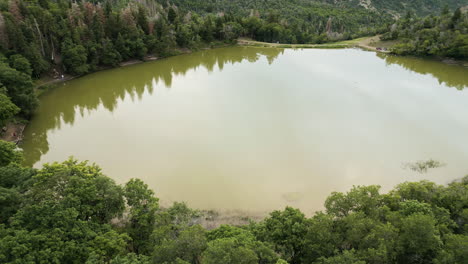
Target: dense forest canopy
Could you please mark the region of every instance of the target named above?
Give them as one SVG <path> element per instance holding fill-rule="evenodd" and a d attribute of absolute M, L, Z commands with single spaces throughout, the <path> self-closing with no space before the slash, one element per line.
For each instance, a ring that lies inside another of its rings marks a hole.
<path fill-rule="evenodd" d="M 459 58 L 468 58 L 468 12 L 464 12 L 460 7 L 454 12 L 449 12 L 448 9 L 443 10 L 441 16 L 435 16 L 417 17 L 409 13 L 403 18 L 399 20 L 389 28 L 389 32 L 385 33 L 381 38 L 385 40 L 398 40 L 402 42 L 393 48 L 394 53 L 402 55 L 432 55 L 445 56 Z"/>
<path fill-rule="evenodd" d="M 222 225 L 212 230 L 205 229 L 198 223 L 205 217 L 203 212 L 191 209 L 182 203 L 175 203 L 169 208 L 162 208 L 153 191 L 141 180 L 133 179 L 123 185 L 119 185 L 103 174 L 98 166 L 71 159 L 62 163 L 45 164 L 41 169 L 24 168 L 17 164 L 21 161 L 21 153 L 16 150 L 14 144 L 0 141 L 0 232 L 0 263 L 107 263 L 120 264 L 175 263 L 179 264 L 198 263 L 296 264 L 301 263 L 333 264 L 432 263 L 442 264 L 465 263 L 468 255 L 468 176 L 444 186 L 427 181 L 402 183 L 386 194 L 380 192 L 380 186 L 356 186 L 346 193 L 334 192 L 326 199 L 324 211 L 307 218 L 300 210 L 289 207 L 270 213 L 263 221 L 243 226 Z"/>
<path fill-rule="evenodd" d="M 395 0 L 321 0 L 322 2 L 326 2 L 331 4 L 338 5 L 346 7 L 352 7 L 361 6 L 361 7 L 373 10 L 378 10 L 382 12 L 387 12 L 398 17 L 407 12 L 411 11 L 419 15 L 426 15 L 438 13 L 444 8 L 447 7 L 453 10 L 457 8 L 468 4 L 466 0 Z"/>

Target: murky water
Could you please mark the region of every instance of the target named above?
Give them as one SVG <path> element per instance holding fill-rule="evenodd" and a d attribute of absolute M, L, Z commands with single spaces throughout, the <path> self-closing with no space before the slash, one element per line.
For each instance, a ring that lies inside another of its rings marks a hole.
<path fill-rule="evenodd" d="M 239 209 L 262 211 L 281 208 L 288 204 L 309 212 L 321 209 L 325 198 L 333 191 L 346 191 L 354 185 L 379 184 L 386 190 L 403 181 L 425 179 L 445 183 L 468 174 L 468 88 L 468 68 L 427 60 L 379 55 L 359 50 L 289 50 L 262 48 L 233 47 L 200 52 L 93 74 L 62 84 L 42 95 L 40 108 L 25 132 L 24 148 L 27 164 L 38 167 L 45 162 L 62 161 L 73 155 L 77 159 L 94 161 L 103 168 L 104 173 L 121 183 L 135 177 L 144 179 L 163 201 L 186 201 L 192 207 L 204 209 Z M 421 173 L 407 169 L 406 163 L 429 159 L 439 161 L 446 166 Z"/>

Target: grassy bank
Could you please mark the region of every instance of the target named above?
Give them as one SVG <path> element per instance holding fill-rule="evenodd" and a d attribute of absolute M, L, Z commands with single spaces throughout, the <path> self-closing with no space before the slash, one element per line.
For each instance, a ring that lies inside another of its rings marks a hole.
<path fill-rule="evenodd" d="M 311 48 L 320 49 L 335 49 L 352 48 L 359 47 L 368 50 L 385 53 L 389 51 L 379 50 L 377 49 L 381 47 L 389 48 L 389 45 L 385 46 L 381 46 L 380 36 L 374 36 L 372 37 L 366 37 L 343 41 L 331 43 L 319 44 L 291 44 L 271 43 L 256 41 L 246 38 L 238 38 L 238 44 L 242 46 L 263 47 L 285 48 L 302 49 L 313 49 Z"/>

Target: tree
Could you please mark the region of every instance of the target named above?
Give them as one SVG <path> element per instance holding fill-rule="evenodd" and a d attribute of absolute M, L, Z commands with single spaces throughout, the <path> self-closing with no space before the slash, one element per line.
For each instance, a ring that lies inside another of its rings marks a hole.
<path fill-rule="evenodd" d="M 176 21 L 177 15 L 176 10 L 172 7 L 170 7 L 168 11 L 168 13 L 167 18 L 168 16 L 168 20 L 172 25 Z"/>
<path fill-rule="evenodd" d="M 245 247 L 240 245 L 238 241 L 234 238 L 220 238 L 212 241 L 208 243 L 208 247 L 203 254 L 202 259 L 202 264 L 216 264 L 220 263 L 229 264 L 258 264 L 258 258 L 254 251 Z"/>
<path fill-rule="evenodd" d="M 140 59 L 144 59 L 144 57 L 147 53 L 147 49 L 142 39 L 141 38 L 137 38 L 135 41 L 131 42 L 131 51 L 132 49 L 134 54 L 131 56 Z"/>
<path fill-rule="evenodd" d="M 7 121 L 19 112 L 20 110 L 17 106 L 13 104 L 8 96 L 0 92 L 0 126 L 3 126 L 6 122 Z"/>
<path fill-rule="evenodd" d="M 38 103 L 37 98 L 34 91 L 32 81 L 30 77 L 24 73 L 10 67 L 5 62 L 0 62 L 0 82 L 6 87 L 7 93 L 13 103 L 21 109 L 19 113 L 28 118 L 32 114 Z"/>
<path fill-rule="evenodd" d="M 199 225 L 195 225 L 187 228 L 181 231 L 177 236 L 172 238 L 164 239 L 162 243 L 158 245 L 154 248 L 153 257 L 154 263 L 172 263 L 178 259 L 186 261 L 189 263 L 200 263 L 200 257 L 203 251 L 206 249 L 207 245 L 205 234 L 205 230 Z"/>
<path fill-rule="evenodd" d="M 335 216 L 340 217 L 346 216 L 353 212 L 362 212 L 369 216 L 375 216 L 377 213 L 377 208 L 382 204 L 379 192 L 380 186 L 372 185 L 374 186 L 354 186 L 351 191 L 345 194 L 335 192 L 330 195 L 327 199 L 325 203 L 326 208 L 328 213 Z"/>
<path fill-rule="evenodd" d="M 9 226 L 9 219 L 17 212 L 21 205 L 23 199 L 22 198 L 23 193 L 26 191 L 28 186 L 27 183 L 35 173 L 34 169 L 28 168 L 23 168 L 17 163 L 10 163 L 9 165 L 0 167 L 0 225 L 3 224 Z"/>
<path fill-rule="evenodd" d="M 16 188 L 22 192 L 26 191 L 30 187 L 28 183 L 33 175 L 37 172 L 35 169 L 25 167 L 21 167 L 19 163 L 15 162 L 12 162 L 6 166 L 0 166 L 0 186 L 7 188 Z M 1 145 L 4 141 L 0 141 Z"/>
<path fill-rule="evenodd" d="M 281 254 L 282 258 L 293 264 L 300 263 L 304 253 L 304 248 L 305 238 L 309 223 L 302 212 L 297 209 L 294 209 L 290 207 L 286 207 L 284 211 L 275 211 L 269 214 L 271 216 L 264 221 L 264 229 L 261 235 L 267 241 L 273 243 L 275 247 L 275 251 Z"/>
<path fill-rule="evenodd" d="M 441 15 L 444 16 L 448 15 L 450 12 L 449 7 L 446 3 L 443 7 L 442 12 L 441 10 Z"/>
<path fill-rule="evenodd" d="M 453 25 L 453 26 L 457 24 L 456 23 L 462 18 L 462 13 L 461 8 L 457 8 L 452 17 L 452 21 L 451 21 Z"/>
<path fill-rule="evenodd" d="M 10 64 L 11 67 L 30 76 L 31 76 L 33 71 L 32 71 L 30 62 L 24 57 L 23 56 L 19 54 L 14 54 L 16 55 L 13 55 L 9 58 Z"/>
<path fill-rule="evenodd" d="M 310 222 L 310 226 L 307 231 L 304 242 L 307 249 L 304 254 L 303 262 L 312 263 L 320 257 L 328 257 L 333 255 L 340 242 L 340 235 L 335 232 L 336 225 L 334 221 L 332 216 L 322 213 L 318 213 L 312 217 Z"/>
<path fill-rule="evenodd" d="M 15 144 L 11 142 L 7 142 L 2 140 L 0 140 L 0 166 L 6 166 L 10 164 L 11 163 L 21 163 L 22 159 L 22 154 L 20 150 L 18 150 Z"/>
<path fill-rule="evenodd" d="M 19 208 L 13 208 L 9 223 L 11 227 L 1 231 L 5 233 L 0 237 L 0 262 L 8 262 L 22 260 L 28 263 L 85 263 L 91 257 L 95 263 L 102 261 L 107 262 L 123 252 L 127 246 L 128 237 L 126 233 L 121 234 L 112 229 L 110 221 L 123 213 L 124 207 L 123 197 L 121 188 L 101 173 L 99 167 L 70 159 L 63 163 L 47 164 L 33 176 L 27 184 L 27 191 L 23 191 L 21 186 L 17 187 L 13 186 L 5 187 L 11 190 L 17 189 L 21 202 Z"/>
<path fill-rule="evenodd" d="M 124 209 L 124 202 L 121 188 L 115 184 L 115 182 L 101 173 L 101 169 L 95 165 L 90 165 L 86 162 L 79 162 L 73 159 L 70 159 L 62 163 L 45 164 L 32 179 L 32 186 L 26 196 L 27 204 L 17 217 L 18 224 L 25 228 L 32 229 L 38 229 L 54 227 L 58 227 L 65 228 L 68 223 L 65 221 L 71 217 L 76 220 L 96 222 L 97 223 L 107 223 L 112 219 L 122 214 Z M 66 218 L 62 218 L 64 213 L 70 214 Z"/>
<path fill-rule="evenodd" d="M 24 50 L 23 54 L 25 58 L 29 61 L 33 71 L 32 74 L 35 78 L 39 77 L 48 70 L 49 70 L 50 65 L 43 56 L 39 50 L 39 48 L 33 43 L 32 43 Z"/>
<path fill-rule="evenodd" d="M 434 262 L 434 263 L 439 264 L 462 263 L 466 262 L 468 254 L 468 236 L 464 235 L 455 234 L 451 234 L 446 237 L 443 249 L 439 253 Z"/>
<path fill-rule="evenodd" d="M 316 264 L 366 264 L 366 262 L 359 259 L 356 255 L 355 250 L 350 250 L 352 251 L 345 251 L 339 255 L 327 258 L 322 258 L 318 261 L 314 263 Z"/>
<path fill-rule="evenodd" d="M 397 257 L 399 263 L 427 263 L 434 258 L 438 251 L 441 244 L 441 241 L 435 223 L 434 217 L 417 213 L 409 216 L 402 219 L 400 230 L 399 245 L 400 250 Z"/>
<path fill-rule="evenodd" d="M 11 188 L 5 188 L 0 186 L 0 224 L 8 223 L 9 219 L 16 213 L 19 208 L 19 204 L 21 203 L 21 196 L 19 192 L 15 189 Z"/>
<path fill-rule="evenodd" d="M 259 264 L 274 264 L 278 259 L 277 255 L 272 248 L 272 246 L 262 241 L 258 241 L 252 233 L 248 230 L 243 228 L 226 225 L 221 225 L 220 227 L 209 232 L 207 235 L 208 240 L 213 241 L 220 239 L 235 239 L 236 243 L 241 247 L 251 250 L 256 254 Z"/>
<path fill-rule="evenodd" d="M 156 219 L 156 212 L 158 209 L 158 199 L 154 197 L 154 192 L 148 188 L 148 187 L 145 183 L 138 179 L 132 179 L 124 186 L 124 196 L 130 210 L 129 213 L 128 222 L 126 230 L 132 239 L 131 243 L 133 252 L 143 254 L 149 255 L 153 248 L 150 240 L 151 234 L 154 228 Z"/>
<path fill-rule="evenodd" d="M 397 197 L 402 200 L 418 200 L 416 201 L 431 203 L 437 200 L 441 187 L 436 184 L 432 182 L 426 181 L 421 181 L 419 182 L 406 182 L 398 185 L 389 193 L 392 195 Z"/>
<path fill-rule="evenodd" d="M 91 255 L 93 255 L 104 262 L 107 263 L 115 256 L 122 254 L 124 252 L 127 245 L 127 241 L 130 239 L 128 235 L 124 233 L 122 234 L 117 233 L 114 229 L 104 233 L 99 234 L 90 241 L 89 242 L 89 246 L 93 249 Z"/>
<path fill-rule="evenodd" d="M 133 254 L 135 253 L 130 253 L 124 256 L 117 256 L 109 262 L 111 263 L 109 264 L 149 264 L 151 263 L 148 256 Z"/>
<path fill-rule="evenodd" d="M 115 49 L 113 44 L 111 40 L 106 38 L 103 42 L 103 51 L 100 63 L 104 65 L 115 66 L 117 66 L 120 61 L 122 61 L 122 58 L 119 52 Z"/>
<path fill-rule="evenodd" d="M 72 74 L 81 75 L 87 73 L 89 69 L 89 65 L 87 63 L 87 54 L 86 50 L 82 45 L 78 45 L 74 44 L 70 41 L 65 41 L 62 45 L 62 49 L 63 63 L 67 71 Z"/>

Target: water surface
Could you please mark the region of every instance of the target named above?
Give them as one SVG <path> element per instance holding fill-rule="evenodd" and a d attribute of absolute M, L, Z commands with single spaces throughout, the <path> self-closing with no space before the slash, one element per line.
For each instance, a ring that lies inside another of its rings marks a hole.
<path fill-rule="evenodd" d="M 204 209 L 239 209 L 262 211 L 281 208 L 287 205 L 298 207 L 308 213 L 321 209 L 326 196 L 333 191 L 346 191 L 354 185 L 380 184 L 385 191 L 403 181 L 425 179 L 445 183 L 468 174 L 468 80 L 468 68 L 427 60 L 379 55 L 361 50 L 304 50 L 234 47 L 206 51 L 95 73 L 60 85 L 41 96 L 41 105 L 26 131 L 24 145 L 26 163 L 38 167 L 45 162 L 62 161 L 73 155 L 77 159 L 94 161 L 103 168 L 103 172 L 121 184 L 134 177 L 144 179 L 163 202 L 186 201 L 192 207 Z M 422 173 L 404 169 L 404 163 L 428 159 L 444 162 L 447 166 Z"/>

